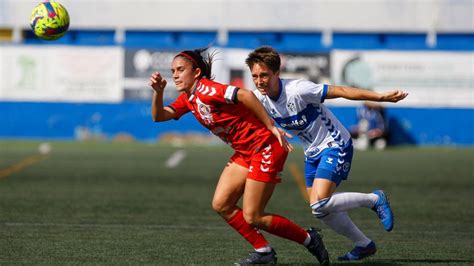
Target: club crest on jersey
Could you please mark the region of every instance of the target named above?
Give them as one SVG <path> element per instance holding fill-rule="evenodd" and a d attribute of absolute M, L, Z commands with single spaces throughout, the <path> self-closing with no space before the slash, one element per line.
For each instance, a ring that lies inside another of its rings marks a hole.
<path fill-rule="evenodd" d="M 296 107 L 294 102 L 289 102 L 287 105 L 287 107 L 289 111 L 294 113 L 295 111 L 296 113 Z"/>
<path fill-rule="evenodd" d="M 205 104 L 198 98 L 196 98 L 196 102 L 198 106 L 198 111 L 200 115 L 202 120 L 208 125 L 214 124 L 212 123 L 214 122 L 213 120 L 211 107 L 210 106 Z"/>

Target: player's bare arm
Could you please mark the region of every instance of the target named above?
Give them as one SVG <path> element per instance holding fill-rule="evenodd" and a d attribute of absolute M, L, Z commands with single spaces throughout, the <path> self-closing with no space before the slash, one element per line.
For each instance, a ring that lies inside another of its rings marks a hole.
<path fill-rule="evenodd" d="M 268 116 L 265 109 L 260 102 L 253 93 L 247 90 L 243 89 L 239 89 L 237 93 L 237 99 L 241 102 L 255 114 L 259 120 L 261 120 L 264 124 L 277 138 L 281 146 L 285 148 L 286 150 L 291 152 L 293 150 L 293 146 L 286 140 L 286 136 L 291 138 L 293 136 L 282 129 L 278 128 L 274 125 L 274 121 Z"/>
<path fill-rule="evenodd" d="M 329 85 L 329 86 L 326 98 L 329 99 L 340 98 L 340 97 L 351 100 L 365 100 L 381 102 L 397 102 L 407 97 L 408 93 L 401 90 L 395 90 L 383 93 L 380 93 L 368 90 L 350 87 L 343 86 Z"/>
<path fill-rule="evenodd" d="M 150 78 L 149 84 L 152 88 L 154 90 L 154 94 L 152 98 L 152 117 L 155 122 L 165 121 L 175 118 L 175 112 L 171 108 L 163 106 L 163 93 L 167 83 L 165 79 L 161 75 L 159 72 L 154 72 Z"/>

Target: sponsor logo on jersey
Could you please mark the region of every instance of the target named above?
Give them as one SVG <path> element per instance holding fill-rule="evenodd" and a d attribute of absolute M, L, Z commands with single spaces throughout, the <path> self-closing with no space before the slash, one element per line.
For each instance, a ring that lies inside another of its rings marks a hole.
<path fill-rule="evenodd" d="M 308 127 L 320 114 L 317 107 L 309 103 L 303 110 L 294 115 L 287 117 L 274 117 L 275 121 L 282 127 L 289 130 L 302 130 Z"/>
<path fill-rule="evenodd" d="M 303 115 L 299 120 L 297 117 L 297 119 L 289 121 L 290 122 L 283 122 L 279 124 L 283 127 L 283 128 L 290 129 L 301 127 L 306 125 L 308 121 L 307 120 L 305 115 Z"/>

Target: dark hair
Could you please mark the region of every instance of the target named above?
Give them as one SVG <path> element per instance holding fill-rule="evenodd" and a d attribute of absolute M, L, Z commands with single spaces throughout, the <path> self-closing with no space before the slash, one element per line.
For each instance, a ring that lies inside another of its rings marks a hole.
<path fill-rule="evenodd" d="M 281 62 L 280 56 L 278 52 L 273 48 L 269 46 L 263 46 L 256 49 L 250 53 L 245 61 L 249 68 L 252 69 L 252 67 L 256 64 L 261 64 L 263 63 L 265 65 L 274 72 L 276 72 L 280 70 Z"/>
<path fill-rule="evenodd" d="M 216 53 L 215 52 L 211 53 L 205 52 L 209 49 L 207 48 L 203 48 L 199 49 L 191 50 L 186 50 L 179 53 L 174 57 L 182 57 L 186 59 L 191 62 L 194 68 L 199 68 L 201 69 L 201 73 L 200 78 L 205 77 L 211 80 L 215 78 L 212 75 L 212 65 L 214 57 Z"/>

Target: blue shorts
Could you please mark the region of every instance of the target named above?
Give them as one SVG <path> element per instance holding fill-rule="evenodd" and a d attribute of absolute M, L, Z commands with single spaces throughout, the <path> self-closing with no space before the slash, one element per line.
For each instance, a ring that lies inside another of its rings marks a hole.
<path fill-rule="evenodd" d="M 351 166 L 353 154 L 353 149 L 352 142 L 349 142 L 345 147 L 339 148 L 327 148 L 322 151 L 315 157 L 305 157 L 305 171 L 306 187 L 312 187 L 315 178 L 320 178 L 329 180 L 335 182 L 338 187 L 341 181 L 347 179 Z"/>

